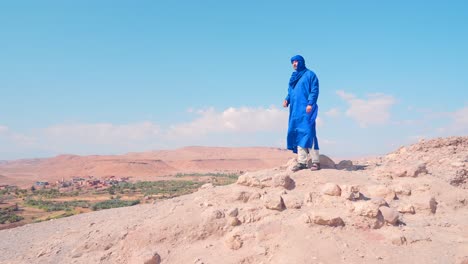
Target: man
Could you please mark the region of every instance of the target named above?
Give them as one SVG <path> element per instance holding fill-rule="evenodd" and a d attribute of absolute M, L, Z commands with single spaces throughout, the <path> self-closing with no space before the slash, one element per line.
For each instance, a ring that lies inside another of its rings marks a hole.
<path fill-rule="evenodd" d="M 316 74 L 306 68 L 304 57 L 297 55 L 291 58 L 292 66 L 295 71 L 293 72 L 289 82 L 288 94 L 283 103 L 283 107 L 290 107 L 287 140 L 287 148 L 298 154 L 297 160 L 298 162 L 291 170 L 298 171 L 307 168 L 308 153 L 312 162 L 311 170 L 320 170 L 319 151 L 319 147 L 316 132 L 316 120 L 318 112 L 317 100 L 319 93 L 319 82 Z"/>

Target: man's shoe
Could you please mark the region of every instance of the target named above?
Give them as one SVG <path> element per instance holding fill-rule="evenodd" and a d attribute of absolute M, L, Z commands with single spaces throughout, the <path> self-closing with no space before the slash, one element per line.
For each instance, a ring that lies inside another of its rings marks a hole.
<path fill-rule="evenodd" d="M 307 167 L 307 165 L 302 163 L 297 163 L 292 169 L 293 173 L 294 172 L 308 168 Z"/>
<path fill-rule="evenodd" d="M 311 168 L 310 167 L 311 171 L 316 171 L 321 169 L 320 164 L 321 163 L 312 163 Z"/>

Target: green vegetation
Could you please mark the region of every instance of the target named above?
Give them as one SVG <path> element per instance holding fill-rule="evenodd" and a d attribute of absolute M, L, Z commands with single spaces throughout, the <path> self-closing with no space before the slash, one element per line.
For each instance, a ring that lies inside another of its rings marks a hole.
<path fill-rule="evenodd" d="M 71 201 L 61 202 L 49 201 L 45 201 L 41 199 L 36 200 L 31 198 L 26 200 L 25 205 L 32 207 L 38 208 L 44 210 L 48 212 L 55 211 L 62 211 L 60 210 L 70 211 L 76 207 L 78 207 L 89 208 L 90 206 L 89 202 L 85 201 Z"/>
<path fill-rule="evenodd" d="M 79 191 L 76 191 L 64 193 L 61 192 L 57 189 L 37 189 L 34 191 L 34 195 L 36 195 L 40 196 L 44 198 L 51 199 L 61 197 L 79 196 Z"/>
<path fill-rule="evenodd" d="M 139 190 L 142 194 L 146 196 L 151 195 L 159 195 L 163 197 L 173 197 L 191 193 L 197 190 L 203 183 L 199 182 L 189 181 L 177 181 L 172 180 L 168 181 L 158 181 L 154 182 L 146 181 L 141 181 L 133 183 L 126 182 L 111 186 L 108 190 L 110 195 L 116 194 L 117 192 L 121 194 L 126 193 L 133 193 Z"/>
<path fill-rule="evenodd" d="M 182 177 L 222 177 L 231 178 L 235 178 L 237 179 L 239 175 L 234 173 L 178 173 L 174 176 L 179 178 Z"/>
<path fill-rule="evenodd" d="M 231 184 L 237 181 L 239 175 L 234 173 L 192 173 L 188 174 L 182 173 L 178 173 L 174 176 L 178 178 L 187 177 L 209 177 L 212 179 L 212 183 L 215 185 L 226 185 Z"/>
<path fill-rule="evenodd" d="M 98 210 L 114 208 L 132 206 L 137 204 L 141 201 L 137 200 L 131 200 L 125 201 L 127 200 L 113 199 L 97 203 L 92 206 L 92 210 Z"/>
<path fill-rule="evenodd" d="M 11 223 L 17 222 L 23 220 L 24 218 L 15 214 L 14 211 L 18 210 L 17 209 L 17 207 L 12 208 L 0 209 L 0 224 Z"/>

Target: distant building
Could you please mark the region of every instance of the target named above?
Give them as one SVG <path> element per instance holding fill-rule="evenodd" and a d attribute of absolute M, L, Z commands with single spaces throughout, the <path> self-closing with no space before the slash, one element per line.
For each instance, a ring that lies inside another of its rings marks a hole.
<path fill-rule="evenodd" d="M 45 186 L 49 185 L 49 182 L 45 181 L 39 181 L 35 182 L 35 185 L 38 186 Z"/>

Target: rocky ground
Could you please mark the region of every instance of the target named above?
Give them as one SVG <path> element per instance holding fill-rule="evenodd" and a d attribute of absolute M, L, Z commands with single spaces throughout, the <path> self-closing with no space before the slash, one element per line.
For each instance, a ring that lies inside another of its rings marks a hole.
<path fill-rule="evenodd" d="M 196 193 L 151 204 L 102 211 L 0 231 L 0 263 L 207 263 L 468 263 L 468 194 L 467 185 L 468 137 L 454 137 L 420 142 L 414 145 L 401 148 L 387 156 L 352 164 L 349 160 L 335 164 L 324 156 L 320 159 L 326 169 L 314 172 L 305 170 L 293 173 L 289 169 L 295 164 L 294 159 L 284 166 L 245 174 L 239 177 L 237 184 L 219 187 L 206 184 Z"/>

